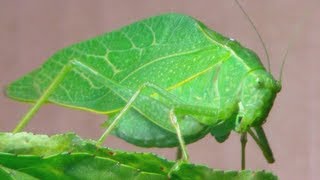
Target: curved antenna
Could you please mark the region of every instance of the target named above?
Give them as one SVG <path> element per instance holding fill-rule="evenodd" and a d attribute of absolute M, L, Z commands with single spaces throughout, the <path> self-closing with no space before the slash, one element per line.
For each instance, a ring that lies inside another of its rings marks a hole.
<path fill-rule="evenodd" d="M 249 16 L 246 12 L 241 5 L 238 0 L 235 0 L 236 3 L 241 10 L 242 12 L 246 17 L 252 26 L 258 37 L 262 45 L 267 59 L 268 70 L 271 74 L 271 67 L 269 55 L 265 44 L 261 36 L 253 22 Z"/>
<path fill-rule="evenodd" d="M 281 85 L 282 79 L 284 66 L 288 55 L 289 50 L 297 39 L 299 32 L 300 34 L 301 28 L 303 26 L 305 22 L 306 17 L 309 16 L 310 13 L 314 11 L 309 11 L 305 10 L 304 13 L 305 15 L 300 18 L 300 22 L 295 25 L 295 27 L 294 31 L 292 35 L 294 37 L 290 37 L 288 45 L 285 51 L 285 53 L 281 64 L 279 76 L 279 81 Z"/>
<path fill-rule="evenodd" d="M 291 37 L 291 40 L 288 44 L 287 48 L 286 48 L 284 56 L 281 64 L 280 71 L 279 80 L 280 84 L 282 83 L 282 79 L 283 73 L 284 65 L 286 61 L 289 50 L 291 47 L 294 41 L 294 39 L 293 41 Z M 294 34 L 296 34 L 295 32 Z"/>

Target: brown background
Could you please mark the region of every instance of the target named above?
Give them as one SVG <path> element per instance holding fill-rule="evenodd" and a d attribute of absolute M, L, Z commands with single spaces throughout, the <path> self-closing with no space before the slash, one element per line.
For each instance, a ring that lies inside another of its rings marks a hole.
<path fill-rule="evenodd" d="M 2 89 L 11 81 L 37 67 L 56 51 L 65 46 L 97 35 L 109 31 L 140 19 L 164 12 L 179 12 L 188 14 L 198 18 L 210 27 L 228 36 L 236 39 L 257 52 L 266 63 L 261 46 L 252 28 L 239 9 L 232 0 L 203 0 L 195 1 L 161 0 L 156 1 L 148 0 L 99 1 L 69 0 L 42 1 L 38 0 L 18 1 L 0 0 L 0 88 Z M 277 98 L 265 128 L 276 158 L 276 164 L 267 165 L 255 144 L 249 138 L 248 155 L 248 167 L 254 169 L 265 169 L 274 171 L 282 179 L 318 179 L 320 175 L 320 122 L 317 116 L 320 109 L 319 96 L 320 89 L 319 76 L 320 61 L 318 56 L 320 49 L 320 1 L 282 0 L 243 0 L 242 4 L 255 23 L 264 38 L 270 53 L 273 72 L 277 78 L 284 50 L 294 35 L 296 39 L 290 51 L 285 69 L 282 91 Z M 69 131 L 75 131 L 85 138 L 98 138 L 102 131 L 98 126 L 106 117 L 70 109 L 66 109 L 52 105 L 45 105 L 25 130 L 37 133 L 43 133 L 52 134 Z M 229 140 L 222 144 L 218 144 L 209 136 L 196 143 L 188 146 L 192 162 L 206 164 L 212 167 L 226 169 L 238 169 L 240 164 L 240 152 L 239 135 L 233 134 Z M 8 99 L 1 93 L 0 100 L 0 131 L 10 131 L 30 106 L 26 104 L 15 102 Z M 133 151 L 147 151 L 151 150 L 136 147 L 111 136 L 106 144 L 111 147 L 125 149 Z M 169 158 L 174 158 L 174 149 L 150 149 Z M 299 22 L 302 26 L 299 35 L 295 34 L 295 27 Z"/>

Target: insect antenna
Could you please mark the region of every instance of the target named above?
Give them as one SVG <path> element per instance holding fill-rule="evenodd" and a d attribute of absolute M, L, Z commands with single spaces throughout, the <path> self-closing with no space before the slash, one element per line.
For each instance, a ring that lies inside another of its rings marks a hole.
<path fill-rule="evenodd" d="M 291 47 L 293 43 L 292 37 L 291 40 L 288 44 L 287 48 L 286 48 L 284 56 L 281 64 L 280 70 L 279 81 L 281 85 L 282 83 L 282 79 L 284 66 L 286 61 L 289 50 Z"/>
<path fill-rule="evenodd" d="M 248 14 L 246 12 L 239 2 L 240 1 L 236 0 L 235 1 L 237 5 L 245 16 L 246 16 L 247 19 L 253 28 L 257 35 L 262 45 L 267 59 L 268 70 L 271 74 L 271 65 L 268 51 L 267 50 L 266 46 L 260 34 L 255 25 Z"/>
<path fill-rule="evenodd" d="M 300 21 L 300 23 L 298 23 L 295 25 L 295 29 L 292 35 L 292 37 L 290 37 L 289 42 L 285 51 L 285 53 L 283 57 L 280 69 L 279 81 L 281 85 L 282 79 L 284 66 L 287 59 L 288 54 L 289 50 L 290 49 L 291 49 L 293 44 L 296 42 L 298 35 L 299 33 L 300 35 L 301 27 L 303 27 L 303 26 L 305 22 L 305 17 L 302 17 Z M 304 14 L 309 14 L 310 13 L 306 13 Z M 308 15 L 304 15 L 306 16 Z"/>

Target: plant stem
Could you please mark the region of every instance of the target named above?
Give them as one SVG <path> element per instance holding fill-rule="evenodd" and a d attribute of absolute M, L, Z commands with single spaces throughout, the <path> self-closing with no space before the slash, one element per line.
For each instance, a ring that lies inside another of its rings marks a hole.
<path fill-rule="evenodd" d="M 58 86 L 60 83 L 64 78 L 66 74 L 70 71 L 72 66 L 70 64 L 66 64 L 62 69 L 53 81 L 45 91 L 43 94 L 30 110 L 27 113 L 20 121 L 19 123 L 12 132 L 15 133 L 22 131 L 25 127 L 30 121 L 35 114 L 52 93 Z"/>

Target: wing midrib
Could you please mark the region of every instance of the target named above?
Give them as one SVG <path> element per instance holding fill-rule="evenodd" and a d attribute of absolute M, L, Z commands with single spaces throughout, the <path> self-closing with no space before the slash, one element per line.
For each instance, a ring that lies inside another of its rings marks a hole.
<path fill-rule="evenodd" d="M 121 83 L 126 80 L 131 76 L 135 74 L 139 71 L 143 70 L 144 68 L 153 64 L 154 63 L 159 62 L 166 59 L 176 57 L 190 54 L 197 53 L 208 50 L 212 48 L 211 46 L 204 48 L 200 48 L 180 53 L 176 53 L 165 56 L 159 57 L 150 61 L 149 61 L 136 69 L 135 70 L 131 72 L 121 80 L 118 82 Z"/>
<path fill-rule="evenodd" d="M 207 39 L 216 45 L 217 45 L 223 48 L 228 50 L 235 58 L 239 60 L 239 62 L 243 64 L 246 68 L 247 69 L 249 70 L 250 68 L 246 62 L 245 64 L 245 61 L 232 49 L 230 47 L 220 43 L 212 38 L 204 28 L 202 28 L 198 23 L 198 27 Z"/>

